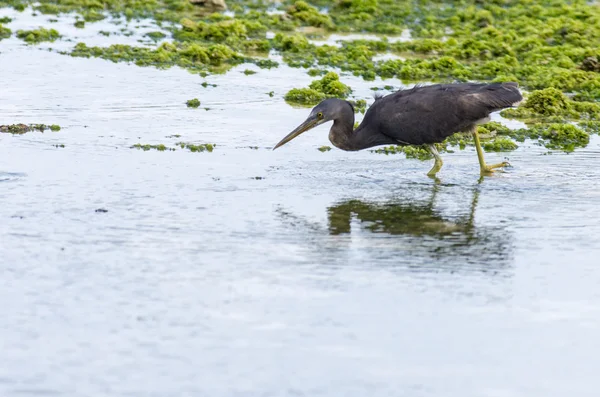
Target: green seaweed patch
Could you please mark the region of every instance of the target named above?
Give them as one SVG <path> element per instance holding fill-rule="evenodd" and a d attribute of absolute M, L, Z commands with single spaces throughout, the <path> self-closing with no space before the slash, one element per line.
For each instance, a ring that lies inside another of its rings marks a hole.
<path fill-rule="evenodd" d="M 529 94 L 523 104 L 516 108 L 506 109 L 501 112 L 501 116 L 525 120 L 530 122 L 543 121 L 547 122 L 565 120 L 575 120 L 583 118 L 594 119 L 600 119 L 600 102 L 576 101 L 569 98 L 558 89 L 550 87 L 542 90 L 536 90 Z"/>
<path fill-rule="evenodd" d="M 312 77 L 321 76 L 327 74 L 327 70 L 312 68 L 307 71 L 307 74 Z"/>
<path fill-rule="evenodd" d="M 28 124 L 18 123 L 20 124 L 4 125 L 0 125 L 0 132 L 5 133 L 17 134 L 19 135 L 28 132 L 36 130 L 42 132 L 48 129 L 52 131 L 58 131 L 61 129 L 59 125 L 32 124 L 26 125 Z"/>
<path fill-rule="evenodd" d="M 103 19 L 109 15 L 117 17 L 123 16 L 129 20 L 134 19 L 149 18 L 159 21 L 178 22 L 183 16 L 193 14 L 196 7 L 187 0 L 151 0 L 147 1 L 133 0 L 102 0 L 100 1 L 92 0 L 10 0 L 7 2 L 15 8 L 21 11 L 29 4 L 35 5 L 35 9 L 45 14 L 56 14 L 74 12 L 81 14 L 87 21 L 95 21 Z"/>
<path fill-rule="evenodd" d="M 83 29 L 85 26 L 85 21 L 83 20 L 77 20 L 74 24 L 75 27 L 78 28 Z"/>
<path fill-rule="evenodd" d="M 246 75 L 252 75 L 257 73 L 258 72 L 248 69 L 247 69 L 242 72 L 243 73 Z"/>
<path fill-rule="evenodd" d="M 18 38 L 19 38 L 30 44 L 34 44 L 42 42 L 52 42 L 60 38 L 61 36 L 57 30 L 53 29 L 46 29 L 42 27 L 32 30 L 18 30 L 16 34 Z"/>
<path fill-rule="evenodd" d="M 411 146 L 395 145 L 391 145 L 372 150 L 369 152 L 380 154 L 390 155 L 403 153 L 407 158 L 423 160 L 428 160 L 433 159 L 433 156 L 426 146 Z M 439 152 L 445 152 L 447 149 L 445 144 L 435 144 Z"/>
<path fill-rule="evenodd" d="M 176 144 L 181 147 L 183 149 L 187 149 L 191 151 L 192 152 L 205 152 L 203 151 L 211 152 L 214 150 L 215 144 L 194 144 L 182 142 L 180 142 Z"/>
<path fill-rule="evenodd" d="M 251 60 L 255 65 L 262 69 L 267 69 L 276 68 L 280 65 L 279 64 L 278 62 L 270 59 L 254 59 L 256 60 Z"/>
<path fill-rule="evenodd" d="M 543 139 L 547 140 L 545 146 L 550 149 L 561 150 L 567 152 L 572 152 L 575 148 L 588 146 L 589 140 L 589 134 L 583 130 L 571 124 L 564 124 L 554 123 L 552 124 L 544 125 L 533 128 L 533 131 L 538 134 Z"/>
<path fill-rule="evenodd" d="M 333 149 L 329 146 L 322 146 L 317 149 L 318 150 L 322 152 L 326 152 L 331 150 Z"/>
<path fill-rule="evenodd" d="M 314 7 L 303 1 L 296 1 L 294 4 L 287 7 L 286 12 L 291 18 L 293 20 L 298 22 L 304 26 L 310 26 L 328 29 L 334 29 L 334 24 L 329 15 L 322 14 Z"/>
<path fill-rule="evenodd" d="M 285 96 L 285 100 L 292 103 L 307 105 L 314 105 L 327 98 L 345 98 L 352 92 L 351 88 L 340 81 L 337 73 L 333 72 L 328 72 L 322 79 L 311 82 L 308 88 L 292 89 Z"/>
<path fill-rule="evenodd" d="M 0 20 L 0 24 L 8 23 L 12 22 L 12 18 L 8 17 L 1 17 Z"/>
<path fill-rule="evenodd" d="M 552 87 L 541 90 L 533 91 L 527 98 L 523 106 L 523 108 L 527 109 L 534 113 L 542 115 L 555 115 L 563 113 L 569 109 L 569 102 L 567 97 L 558 89 Z"/>
<path fill-rule="evenodd" d="M 155 41 L 158 41 L 165 38 L 166 36 L 166 34 L 162 32 L 158 31 L 152 31 L 154 32 L 149 32 L 144 35 L 145 36 Z"/>
<path fill-rule="evenodd" d="M 286 93 L 284 98 L 287 102 L 297 104 L 307 105 L 310 106 L 315 105 L 327 98 L 326 95 L 316 90 L 309 88 L 295 88 Z"/>
<path fill-rule="evenodd" d="M 230 18 L 214 22 L 201 21 L 195 22 L 189 19 L 185 18 L 181 21 L 181 28 L 174 32 L 174 38 L 181 41 L 223 43 L 239 49 L 243 46 L 244 41 L 254 38 L 263 38 L 267 30 L 267 27 L 256 21 L 234 19 Z"/>
<path fill-rule="evenodd" d="M 135 144 L 130 147 L 145 151 L 153 150 L 162 151 L 175 151 L 175 149 L 173 148 L 168 147 L 163 144 L 151 145 L 153 144 Z"/>
<path fill-rule="evenodd" d="M 83 11 L 82 15 L 85 21 L 90 22 L 94 22 L 102 20 L 106 18 L 105 14 L 95 9 L 89 9 L 91 10 Z"/>
<path fill-rule="evenodd" d="M 187 100 L 186 102 L 186 106 L 190 108 L 198 108 L 201 104 L 200 100 L 196 99 L 198 98 L 194 98 L 190 100 Z"/>
<path fill-rule="evenodd" d="M 151 66 L 164 69 L 177 66 L 184 68 L 192 72 L 204 72 L 208 70 L 215 72 L 223 72 L 232 66 L 243 62 L 244 58 L 227 46 L 222 44 L 215 44 L 206 46 L 195 43 L 163 43 L 156 48 L 137 47 L 117 44 L 106 47 L 89 47 L 82 43 L 78 43 L 69 55 L 76 57 L 96 57 L 117 62 L 132 62 L 139 66 Z"/>
<path fill-rule="evenodd" d="M 206 82 L 201 83 L 201 86 L 205 88 L 207 88 L 209 86 L 213 87 L 217 87 L 217 85 L 215 84 L 209 83 L 205 81 Z"/>
<path fill-rule="evenodd" d="M 56 144 L 52 146 L 55 146 L 53 147 L 60 148 L 65 148 L 65 145 L 63 144 Z"/>
<path fill-rule="evenodd" d="M 31 127 L 25 124 L 15 124 L 11 125 L 0 125 L 0 132 L 6 133 L 17 134 L 23 134 L 27 132 L 31 131 Z"/>
<path fill-rule="evenodd" d="M 516 150 L 518 146 L 514 141 L 509 138 L 505 137 L 499 137 L 490 141 L 482 143 L 483 149 L 488 152 L 504 152 Z"/>
<path fill-rule="evenodd" d="M 1 22 L 0 24 L 0 40 L 7 38 L 11 36 L 12 32 L 10 29 L 3 26 Z"/>
<path fill-rule="evenodd" d="M 578 123 L 578 126 L 589 134 L 600 134 L 600 121 L 592 120 L 586 120 L 588 121 L 583 121 Z"/>
<path fill-rule="evenodd" d="M 586 147 L 589 142 L 589 134 L 584 128 L 580 128 L 572 124 L 566 123 L 540 123 L 528 129 L 519 129 L 511 132 L 511 137 L 522 143 L 526 139 L 538 140 L 538 144 L 552 150 L 560 150 L 566 152 L 571 152 L 578 148 Z"/>
<path fill-rule="evenodd" d="M 367 104 L 366 100 L 362 99 L 358 99 L 360 100 L 352 101 L 351 102 L 354 108 L 355 112 L 358 112 L 363 114 L 366 112 Z"/>
<path fill-rule="evenodd" d="M 343 83 L 339 79 L 339 75 L 334 72 L 328 72 L 322 79 L 313 81 L 309 86 L 309 88 L 316 90 L 330 97 L 345 98 L 352 92 L 351 88 Z"/>

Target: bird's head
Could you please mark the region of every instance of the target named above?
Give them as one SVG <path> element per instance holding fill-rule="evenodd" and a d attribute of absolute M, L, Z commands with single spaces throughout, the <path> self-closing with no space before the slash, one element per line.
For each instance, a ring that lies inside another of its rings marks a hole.
<path fill-rule="evenodd" d="M 355 112 L 351 103 L 343 100 L 331 98 L 323 101 L 313 108 L 310 114 L 306 120 L 290 133 L 286 136 L 275 146 L 273 150 L 285 144 L 301 134 L 326 122 L 335 120 L 342 117 L 349 109 L 352 116 Z"/>

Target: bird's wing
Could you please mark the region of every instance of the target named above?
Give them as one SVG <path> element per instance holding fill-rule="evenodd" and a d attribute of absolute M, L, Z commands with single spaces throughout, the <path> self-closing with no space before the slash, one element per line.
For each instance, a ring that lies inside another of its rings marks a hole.
<path fill-rule="evenodd" d="M 400 91 L 375 102 L 376 107 L 372 116 L 380 132 L 400 143 L 416 145 L 441 142 L 449 136 L 457 132 L 466 130 L 478 122 L 488 117 L 491 112 L 511 106 L 522 98 L 516 86 L 503 84 L 472 84 L 452 84 L 418 87 L 408 90 Z"/>

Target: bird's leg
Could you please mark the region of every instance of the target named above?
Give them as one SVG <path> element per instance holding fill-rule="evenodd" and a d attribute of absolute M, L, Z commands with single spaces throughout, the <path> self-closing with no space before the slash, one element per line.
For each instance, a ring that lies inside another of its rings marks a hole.
<path fill-rule="evenodd" d="M 430 144 L 426 146 L 428 147 L 427 148 L 434 157 L 435 161 L 434 165 L 431 169 L 427 174 L 428 176 L 433 177 L 435 176 L 437 172 L 439 172 L 442 167 L 443 163 L 442 159 L 434 144 Z"/>
<path fill-rule="evenodd" d="M 492 173 L 494 169 L 499 168 L 505 167 L 511 165 L 507 162 L 504 162 L 496 164 L 488 165 L 485 162 L 484 156 L 479 137 L 477 130 L 477 126 L 474 126 L 472 130 L 473 135 L 476 149 L 480 165 L 481 173 L 482 175 Z"/>

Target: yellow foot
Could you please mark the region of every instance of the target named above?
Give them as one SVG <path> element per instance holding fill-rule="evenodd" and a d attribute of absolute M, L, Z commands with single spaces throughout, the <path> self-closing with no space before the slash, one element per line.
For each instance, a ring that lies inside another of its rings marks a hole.
<path fill-rule="evenodd" d="M 440 169 L 442 167 L 438 167 L 434 166 L 427 174 L 427 176 L 431 177 L 435 177 L 437 173 Z"/>
<path fill-rule="evenodd" d="M 492 174 L 494 171 L 494 169 L 506 167 L 511 165 L 507 162 L 503 162 L 501 163 L 490 165 L 486 165 L 481 168 L 481 174 Z"/>

